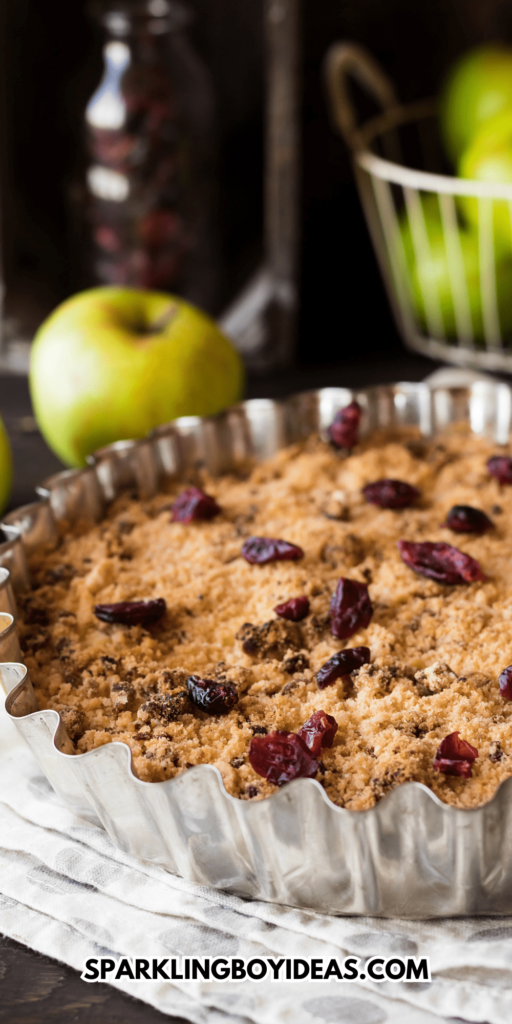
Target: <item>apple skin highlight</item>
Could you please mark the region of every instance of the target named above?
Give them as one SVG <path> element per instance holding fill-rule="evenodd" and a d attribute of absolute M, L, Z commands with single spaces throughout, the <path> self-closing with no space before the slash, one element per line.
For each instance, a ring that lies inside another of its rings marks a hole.
<path fill-rule="evenodd" d="M 0 513 L 4 510 L 7 504 L 12 485 L 13 471 L 12 455 L 10 442 L 2 419 L 0 417 Z"/>
<path fill-rule="evenodd" d="M 446 152 L 455 166 L 466 148 L 490 119 L 512 108 L 512 50 L 502 45 L 488 44 L 465 52 L 450 70 L 441 92 L 440 103 L 440 128 Z"/>
<path fill-rule="evenodd" d="M 489 120 L 464 151 L 458 165 L 458 172 L 460 177 L 499 184 L 512 183 L 512 109 L 508 109 L 502 114 Z M 493 226 L 495 253 L 512 254 L 512 236 L 509 203 L 505 200 L 494 200 L 493 205 Z M 477 232 L 479 227 L 479 218 L 478 199 L 470 196 L 458 196 L 457 204 L 469 226 Z"/>
<path fill-rule="evenodd" d="M 154 427 L 184 415 L 212 415 L 237 401 L 242 397 L 244 378 L 243 365 L 239 355 L 211 318 L 182 299 L 163 293 L 116 287 L 100 287 L 79 293 L 61 304 L 39 328 L 33 344 L 29 377 L 31 397 L 37 423 L 48 445 L 68 466 L 82 466 L 91 452 L 114 441 L 141 437 Z"/>

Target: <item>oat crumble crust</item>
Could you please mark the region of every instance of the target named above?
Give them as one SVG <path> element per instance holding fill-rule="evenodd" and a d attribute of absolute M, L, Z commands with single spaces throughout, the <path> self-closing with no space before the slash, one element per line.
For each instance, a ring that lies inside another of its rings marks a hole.
<path fill-rule="evenodd" d="M 354 810 L 367 809 L 393 788 L 409 779 L 425 783 L 445 802 L 465 808 L 487 802 L 500 782 L 512 773 L 512 703 L 499 696 L 498 675 L 512 660 L 512 487 L 501 487 L 486 471 L 486 459 L 498 449 L 461 426 L 429 442 L 413 433 L 372 435 L 345 458 L 318 438 L 290 447 L 259 466 L 246 478 L 202 479 L 201 486 L 217 500 L 223 512 L 210 522 L 170 523 L 170 505 L 184 485 L 144 503 L 125 495 L 116 501 L 104 522 L 91 529 L 64 531 L 59 547 L 32 560 L 34 587 L 22 603 L 21 644 L 41 708 L 59 709 L 79 753 L 118 739 L 131 746 L 134 772 L 145 781 L 161 781 L 204 762 L 218 766 L 228 792 L 243 799 L 261 799 L 276 789 L 252 770 L 247 755 L 252 734 L 279 729 L 295 732 L 319 708 L 334 716 L 339 726 L 333 747 L 321 751 L 319 780 L 334 803 Z M 487 579 L 468 586 L 443 586 L 418 575 L 402 563 L 396 545 L 399 538 L 449 542 L 479 560 Z M 329 603 L 340 575 L 367 582 L 375 610 L 370 625 L 344 642 L 330 633 Z M 102 624 L 93 614 L 93 604 L 162 597 L 168 602 L 164 619 L 149 628 Z M 236 684 L 241 700 L 227 716 L 209 717 L 192 706 L 183 692 L 192 673 Z M 431 763 L 442 738 L 455 731 L 480 750 L 470 780 L 435 773 Z M 418 505 L 401 511 L 383 510 L 365 502 L 361 487 L 381 477 L 399 478 L 421 489 Z M 250 566 L 239 554 L 249 535 L 281 537 L 304 548 L 303 560 Z M 369 645 L 372 662 L 353 674 L 349 686 L 340 681 L 320 691 L 315 673 L 338 649 Z M 472 505 L 488 513 L 496 528 L 483 536 L 454 533 L 440 525 L 453 504 Z M 310 596 L 311 614 L 299 625 L 275 618 L 273 606 L 302 593 Z M 249 634 L 255 654 L 249 657 L 241 647 Z"/>

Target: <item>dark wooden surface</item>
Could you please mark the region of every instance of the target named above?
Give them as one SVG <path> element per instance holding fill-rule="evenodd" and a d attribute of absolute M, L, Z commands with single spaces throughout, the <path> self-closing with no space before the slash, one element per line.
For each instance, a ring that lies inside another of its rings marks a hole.
<path fill-rule="evenodd" d="M 46 956 L 41 955 L 7 938 L 0 936 L 0 1024 L 43 1024 L 133 1024 L 186 1024 L 183 1018 L 171 1017 L 138 1000 L 117 991 L 107 984 L 91 985 L 82 981 L 76 971 Z"/>
<path fill-rule="evenodd" d="M 0 935 L 0 1024 L 16 1021 L 20 1024 L 134 1024 L 156 1024 L 160 1021 L 182 1024 L 182 1020 L 162 1014 L 146 1004 L 117 992 L 108 985 L 90 985 L 82 981 L 76 971 Z M 34 486 L 46 476 L 62 468 L 60 462 L 49 450 L 33 422 L 27 383 L 23 377 L 0 377 L 0 411 L 11 439 L 14 459 L 14 482 L 9 507 L 13 508 L 34 499 Z M 437 366 L 424 358 L 403 354 L 399 359 L 362 361 L 336 366 L 297 370 L 268 379 L 255 379 L 248 382 L 249 397 L 280 397 L 297 390 L 327 386 L 358 387 L 373 383 L 401 380 L 420 380 Z"/>

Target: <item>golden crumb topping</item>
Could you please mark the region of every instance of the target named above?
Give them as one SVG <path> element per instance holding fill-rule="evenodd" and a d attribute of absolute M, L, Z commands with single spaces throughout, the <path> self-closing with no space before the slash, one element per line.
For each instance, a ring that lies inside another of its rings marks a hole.
<path fill-rule="evenodd" d="M 379 434 L 358 444 L 347 458 L 317 437 L 282 451 L 244 477 L 196 478 L 188 484 L 202 488 L 219 506 L 202 502 L 211 517 L 173 522 L 172 506 L 184 485 L 146 501 L 119 497 L 102 523 L 91 529 L 64 530 L 57 550 L 35 556 L 31 565 L 34 587 L 22 602 L 21 643 L 41 707 L 59 710 L 78 753 L 119 739 L 131 747 L 134 772 L 145 781 L 160 781 L 207 762 L 219 768 L 228 792 L 244 799 L 259 799 L 277 787 L 253 768 L 248 756 L 252 739 L 276 732 L 295 733 L 319 710 L 333 717 L 338 727 L 331 746 L 322 746 L 313 773 L 336 805 L 365 810 L 403 781 L 420 780 L 447 803 L 466 808 L 486 802 L 512 770 L 512 703 L 499 693 L 498 676 L 512 661 L 512 489 L 490 475 L 485 462 L 497 448 L 461 427 L 428 442 L 411 432 Z M 473 582 L 443 583 L 416 572 L 403 558 L 424 542 L 454 546 L 468 558 L 461 562 Z M 463 776 L 433 768 L 441 741 L 454 732 L 479 752 Z M 320 688 L 316 675 L 335 654 L 355 647 L 369 648 L 369 661 Z M 369 485 L 385 478 L 408 484 L 412 504 L 401 508 L 380 508 Z M 452 506 L 469 506 L 486 514 L 493 526 L 480 533 L 457 532 L 445 525 Z M 127 624 L 98 617 L 95 606 L 154 601 L 144 621 Z M 248 560 L 256 537 L 288 541 L 285 560 Z M 292 605 L 296 619 L 276 615 L 275 608 L 300 597 L 309 599 Z M 359 594 L 360 608 L 347 635 L 347 614 Z M 339 578 L 358 584 L 339 589 Z M 401 556 L 397 543 L 408 542 Z"/>

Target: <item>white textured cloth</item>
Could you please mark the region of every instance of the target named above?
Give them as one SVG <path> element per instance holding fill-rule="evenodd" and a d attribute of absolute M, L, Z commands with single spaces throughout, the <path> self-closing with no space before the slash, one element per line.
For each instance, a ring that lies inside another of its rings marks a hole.
<path fill-rule="evenodd" d="M 430 956 L 432 983 L 363 984 L 328 982 L 202 982 L 192 983 L 116 982 L 116 986 L 168 1013 L 185 1017 L 196 1024 L 320 1024 L 433 1024 L 454 1019 L 493 1024 L 508 1024 L 512 1019 L 512 918 L 450 920 L 420 923 L 352 917 L 332 917 L 242 899 L 190 883 L 123 854 L 114 847 L 104 831 L 74 816 L 57 798 L 2 708 L 0 715 L 0 932 L 81 971 L 87 958 L 104 955 L 136 957 L 185 955 L 319 957 L 414 955 Z"/>
<path fill-rule="evenodd" d="M 87 958 L 103 955 L 137 957 L 183 955 L 329 957 L 412 954 L 431 957 L 432 983 L 246 982 L 201 982 L 193 983 L 117 982 L 116 986 L 168 1013 L 186 1017 L 196 1024 L 324 1024 L 426 1024 L 455 1019 L 502 1024 L 512 1021 L 512 918 L 412 922 L 351 917 L 333 917 L 250 901 L 192 884 L 117 851 L 103 830 L 77 817 L 61 803 L 2 710 L 0 728 L 0 932 L 81 971 Z"/>

